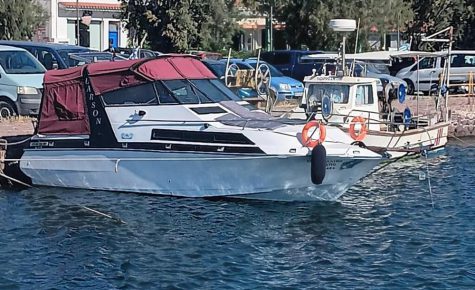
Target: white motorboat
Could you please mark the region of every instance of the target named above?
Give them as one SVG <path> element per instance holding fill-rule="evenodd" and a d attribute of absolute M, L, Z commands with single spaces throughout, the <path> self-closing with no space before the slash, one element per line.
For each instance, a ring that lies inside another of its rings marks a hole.
<path fill-rule="evenodd" d="M 164 55 L 153 59 L 95 63 L 76 68 L 49 71 L 45 76 L 45 88 L 36 135 L 32 136 L 20 159 L 20 169 L 35 185 L 144 193 L 188 197 L 208 197 L 227 196 L 275 200 L 336 200 L 349 188 L 369 173 L 382 159 L 381 155 L 351 144 L 352 140 L 337 127 L 327 127 L 325 140 L 322 134 L 316 140 L 310 137 L 302 139 L 303 122 L 274 118 L 264 112 L 253 109 L 248 103 L 241 101 L 231 92 L 195 57 L 180 55 Z M 325 127 L 319 126 L 321 132 Z"/>
<path fill-rule="evenodd" d="M 306 115 L 300 114 L 300 118 L 311 116 L 326 123 L 334 125 L 344 130 L 358 144 L 378 152 L 388 152 L 392 158 L 397 158 L 414 153 L 419 153 L 443 148 L 447 144 L 449 123 L 446 115 L 435 111 L 433 115 L 413 116 L 411 110 L 406 106 L 403 112 L 399 112 L 392 103 L 398 101 L 404 105 L 406 88 L 402 85 L 389 83 L 385 85 L 384 95 L 377 96 L 377 79 L 369 78 L 342 76 L 319 76 L 313 75 L 305 78 L 305 94 L 302 100 L 302 104 L 305 109 Z"/>

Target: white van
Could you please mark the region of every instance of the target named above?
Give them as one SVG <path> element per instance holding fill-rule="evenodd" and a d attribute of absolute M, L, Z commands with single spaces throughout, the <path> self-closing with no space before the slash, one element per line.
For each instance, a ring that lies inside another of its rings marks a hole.
<path fill-rule="evenodd" d="M 16 115 L 37 115 L 38 113 L 42 95 L 43 80 L 45 69 L 43 65 L 32 55 L 24 49 L 15 47 L 0 45 L 0 117 L 3 118 Z"/>
<path fill-rule="evenodd" d="M 402 69 L 396 74 L 397 77 L 406 81 L 408 85 L 408 93 L 411 94 L 418 90 L 417 81 L 419 77 L 419 90 L 422 92 L 430 92 L 432 85 L 433 85 L 438 83 L 440 75 L 443 71 L 445 59 L 446 57 L 442 55 L 438 56 L 431 56 L 425 57 L 419 60 L 419 70 L 417 63 Z M 469 73 L 471 72 L 475 73 L 475 51 L 452 51 L 451 56 L 450 84 L 465 83 L 467 82 Z"/>

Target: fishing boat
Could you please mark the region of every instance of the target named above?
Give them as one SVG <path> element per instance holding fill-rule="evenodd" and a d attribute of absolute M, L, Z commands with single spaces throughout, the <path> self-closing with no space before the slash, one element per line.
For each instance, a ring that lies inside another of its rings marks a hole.
<path fill-rule="evenodd" d="M 377 90 L 377 79 L 359 77 L 328 75 L 320 76 L 314 75 L 305 78 L 305 94 L 302 100 L 302 105 L 305 109 L 307 117 L 314 118 L 328 124 L 334 125 L 342 129 L 353 139 L 355 144 L 361 145 L 377 152 L 388 152 L 391 158 L 397 158 L 418 153 L 422 153 L 443 148 L 447 143 L 449 123 L 448 116 L 439 110 L 431 115 L 414 115 L 410 108 L 405 106 L 406 90 L 404 85 L 397 83 L 386 83 L 384 87 L 384 94 L 378 97 Z M 399 112 L 398 107 L 403 106 L 403 110 Z"/>
<path fill-rule="evenodd" d="M 351 139 L 338 128 L 274 117 L 262 111 L 258 111 L 235 95 L 212 74 L 203 63 L 193 56 L 179 55 L 162 55 L 152 59 L 94 63 L 70 69 L 47 71 L 44 80 L 44 91 L 36 133 L 25 142 L 19 161 L 19 168 L 31 181 L 33 185 L 142 193 L 187 197 L 234 197 L 273 200 L 336 200 L 349 188 L 369 173 L 382 159 L 381 155 L 351 144 Z M 7 150 L 6 169 L 17 160 Z M 311 128 L 319 128 L 319 134 L 312 138 Z"/>

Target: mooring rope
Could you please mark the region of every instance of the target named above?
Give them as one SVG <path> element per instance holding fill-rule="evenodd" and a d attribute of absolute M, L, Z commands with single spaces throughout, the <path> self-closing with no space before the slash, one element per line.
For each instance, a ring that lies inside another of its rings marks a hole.
<path fill-rule="evenodd" d="M 86 206 L 80 205 L 78 204 L 76 205 L 86 210 L 91 212 L 108 218 L 120 223 L 125 224 L 127 223 L 118 217 L 115 217 L 113 216 L 99 211 Z"/>
<path fill-rule="evenodd" d="M 428 154 L 427 150 L 424 150 L 423 153 L 424 157 L 425 155 L 426 162 L 426 166 L 427 174 L 428 184 L 431 201 L 432 208 L 434 208 L 434 202 L 432 190 L 431 185 L 431 180 L 429 166 L 428 158 Z"/>

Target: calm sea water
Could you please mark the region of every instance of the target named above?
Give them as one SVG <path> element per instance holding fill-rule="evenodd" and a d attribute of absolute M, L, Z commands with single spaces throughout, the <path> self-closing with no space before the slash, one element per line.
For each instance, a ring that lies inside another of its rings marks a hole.
<path fill-rule="evenodd" d="M 432 289 L 475 289 L 475 147 L 452 144 L 442 156 L 428 160 L 431 179 L 433 208 L 427 179 L 422 180 L 426 171 L 426 159 L 410 160 L 394 164 L 367 178 L 351 190 L 338 203 L 289 203 L 229 200 L 184 199 L 120 193 L 40 188 L 18 192 L 0 191 L 0 289 L 73 289 L 77 288 L 104 289 L 264 289 L 314 289 L 318 288 L 339 289 L 405 289 L 409 288 Z M 83 205 L 121 219 L 124 223 L 87 211 Z"/>

